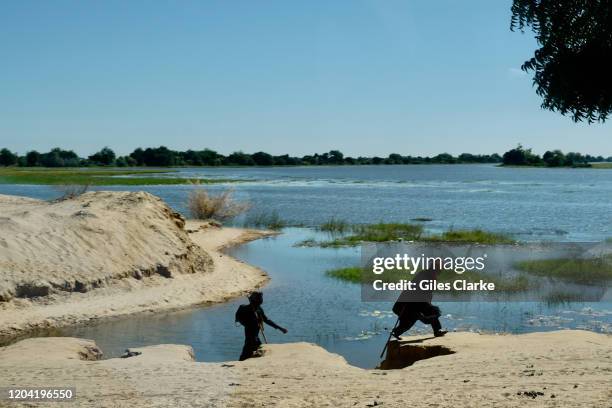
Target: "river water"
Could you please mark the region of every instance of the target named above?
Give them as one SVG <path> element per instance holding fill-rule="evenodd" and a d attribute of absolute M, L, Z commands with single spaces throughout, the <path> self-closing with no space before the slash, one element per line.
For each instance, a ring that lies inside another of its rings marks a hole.
<path fill-rule="evenodd" d="M 374 367 L 395 318 L 390 312 L 390 304 L 361 302 L 360 286 L 326 277 L 325 270 L 359 264 L 360 248 L 328 249 L 295 247 L 295 243 L 319 234 L 311 228 L 333 217 L 356 223 L 387 221 L 407 222 L 415 218 L 432 219 L 424 224 L 431 232 L 454 228 L 480 228 L 512 234 L 520 240 L 577 241 L 599 242 L 612 236 L 612 171 L 589 169 L 531 169 L 501 168 L 489 165 L 399 166 L 180 169 L 178 173 L 169 173 L 167 177 L 234 178 L 244 181 L 232 185 L 238 198 L 248 199 L 256 210 L 274 212 L 291 224 L 304 226 L 299 228 L 286 228 L 280 236 L 255 241 L 231 250 L 232 255 L 266 270 L 273 280 L 264 288 L 264 308 L 269 317 L 290 330 L 286 336 L 270 328 L 265 333 L 270 342 L 313 342 L 342 355 L 351 363 L 363 367 Z M 99 323 L 93 326 L 64 329 L 61 334 L 95 339 L 108 356 L 116 356 L 128 347 L 164 343 L 191 344 L 200 361 L 236 360 L 242 345 L 242 330 L 233 323 L 235 309 L 245 298 L 220 305 L 155 316 L 142 316 Z M 565 328 L 579 328 L 601 332 L 612 333 L 612 302 L 549 304 L 532 302 L 446 302 L 442 305 L 444 325 L 452 330 L 463 330 L 518 333 Z M 180 212 L 185 210 L 184 203 L 191 186 L 144 186 L 111 188 L 115 190 L 146 190 L 161 197 Z M 0 194 L 15 194 L 48 199 L 59 194 L 52 187 L 0 185 Z M 418 323 L 412 331 L 427 333 L 428 328 Z M 211 189 L 224 188 L 228 185 L 214 185 Z"/>
<path fill-rule="evenodd" d="M 605 169 L 584 169 L 508 168 L 491 165 L 396 165 L 392 166 L 346 166 L 247 168 L 183 168 L 175 173 L 168 173 L 167 177 L 238 179 L 244 182 L 232 185 L 238 198 L 248 199 L 258 211 L 276 212 L 285 220 L 294 225 L 316 226 L 334 216 L 356 224 L 382 221 L 406 222 L 414 218 L 431 218 L 427 225 L 432 231 L 453 228 L 480 228 L 514 234 L 517 238 L 527 240 L 580 241 L 604 240 L 611 237 L 612 207 L 612 171 Z M 161 197 L 178 211 L 184 211 L 186 196 L 193 186 L 172 186 L 102 187 L 106 190 L 146 190 Z M 0 193 L 24 195 L 40 198 L 50 198 L 58 195 L 57 191 L 47 186 L 26 186 L 0 185 Z M 211 190 L 227 188 L 227 185 L 212 185 Z"/>

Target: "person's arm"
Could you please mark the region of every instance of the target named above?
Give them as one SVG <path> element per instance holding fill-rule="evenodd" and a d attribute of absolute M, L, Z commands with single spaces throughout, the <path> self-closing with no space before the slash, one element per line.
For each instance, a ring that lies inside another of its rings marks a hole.
<path fill-rule="evenodd" d="M 287 329 L 284 328 L 278 325 L 267 317 L 263 311 L 263 309 L 260 309 L 261 313 L 262 319 L 265 323 L 274 328 L 283 332 L 283 333 L 287 333 Z"/>

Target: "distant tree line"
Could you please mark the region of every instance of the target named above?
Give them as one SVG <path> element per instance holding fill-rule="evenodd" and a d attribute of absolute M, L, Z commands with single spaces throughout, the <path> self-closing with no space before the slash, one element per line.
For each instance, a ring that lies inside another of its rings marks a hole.
<path fill-rule="evenodd" d="M 464 153 L 457 156 L 445 153 L 430 157 L 404 155 L 393 153 L 386 157 L 346 157 L 342 152 L 335 150 L 320 154 L 307 155 L 300 157 L 285 155 L 274 155 L 264 152 L 249 154 L 239 151 L 226 156 L 209 149 L 199 150 L 175 151 L 163 146 L 155 148 L 137 148 L 127 156 L 117 156 L 113 150 L 107 147 L 85 158 L 79 157 L 74 151 L 55 148 L 45 154 L 32 150 L 21 156 L 5 148 L 0 150 L 0 166 L 45 167 L 116 166 L 121 167 L 143 166 L 156 167 L 179 166 L 283 166 L 306 165 L 348 165 L 439 164 L 490 163 L 501 163 L 511 165 L 546 165 L 560 162 L 564 165 L 578 165 L 590 162 L 612 161 L 612 157 L 605 158 L 575 153 L 564 154 L 557 150 L 547 153 L 541 158 L 520 145 L 501 156 L 497 154 L 479 155 Z"/>
<path fill-rule="evenodd" d="M 564 153 L 560 150 L 547 151 L 541 156 L 533 153 L 531 149 L 526 149 L 520 144 L 515 148 L 505 152 L 502 158 L 503 165 L 522 166 L 566 167 L 589 167 L 591 162 L 612 162 L 612 157 L 592 156 L 574 152 Z"/>

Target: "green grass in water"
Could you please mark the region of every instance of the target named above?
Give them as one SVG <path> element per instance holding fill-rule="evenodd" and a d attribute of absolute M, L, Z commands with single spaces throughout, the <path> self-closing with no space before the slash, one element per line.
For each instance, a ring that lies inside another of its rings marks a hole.
<path fill-rule="evenodd" d="M 159 177 L 155 175 L 172 172 L 172 170 L 129 170 L 109 168 L 5 168 L 0 170 L 0 184 L 25 184 L 48 185 L 90 185 L 94 186 L 103 185 L 164 185 L 187 184 L 192 180 L 183 178 Z M 200 180 L 202 184 L 207 184 L 232 181 L 230 180 L 216 179 L 212 180 Z M 118 176 L 141 176 L 139 177 L 116 177 Z"/>
<path fill-rule="evenodd" d="M 604 284 L 612 281 L 612 256 L 590 259 L 563 259 L 565 258 L 521 261 L 515 264 L 515 268 L 535 275 L 556 278 L 570 282 L 580 284 Z"/>
<path fill-rule="evenodd" d="M 551 305 L 567 304 L 568 303 L 586 301 L 579 294 L 575 293 L 559 291 L 555 291 L 546 295 L 543 300 L 546 304 Z"/>
<path fill-rule="evenodd" d="M 424 241 L 439 242 L 458 242 L 488 244 L 511 244 L 516 242 L 508 236 L 503 234 L 489 232 L 478 229 L 471 230 L 453 230 L 445 232 L 440 235 L 428 236 L 423 238 Z"/>
<path fill-rule="evenodd" d="M 519 276 L 508 278 L 503 278 L 493 275 L 471 271 L 459 274 L 449 270 L 444 270 L 438 275 L 437 282 L 452 282 L 459 279 L 462 279 L 468 282 L 477 282 L 480 280 L 495 283 L 495 291 L 509 293 L 522 292 L 533 288 L 533 285 L 526 276 Z M 403 279 L 411 280 L 414 275 L 412 275 L 402 270 L 389 270 L 379 275 L 369 274 L 365 275 L 361 267 L 346 267 L 326 271 L 326 275 L 333 278 L 352 283 L 370 283 L 378 279 L 388 283 L 394 282 L 398 282 Z"/>
<path fill-rule="evenodd" d="M 346 226 L 342 223 L 342 229 L 351 232 L 344 235 L 325 241 L 315 241 L 311 239 L 297 244 L 297 246 L 318 246 L 323 248 L 353 246 L 359 245 L 363 242 L 384 242 L 401 240 L 407 241 L 469 243 L 492 244 L 511 244 L 516 242 L 507 235 L 489 232 L 478 229 L 470 230 L 451 230 L 438 235 L 423 235 L 423 226 L 415 224 L 395 223 L 378 223 L 376 224 Z M 323 225 L 318 229 L 340 233 L 340 224 L 330 222 Z"/>
<path fill-rule="evenodd" d="M 287 227 L 287 222 L 281 218 L 277 211 L 259 211 L 257 212 L 252 212 L 247 215 L 245 219 L 244 226 L 247 227 L 265 228 L 273 230 L 279 230 Z"/>
<path fill-rule="evenodd" d="M 361 244 L 361 242 L 377 242 L 396 241 L 400 239 L 407 241 L 418 240 L 422 233 L 423 227 L 419 225 L 396 223 L 376 223 L 378 224 L 358 225 L 351 226 L 351 234 L 336 238 L 330 241 L 323 241 L 318 244 L 322 247 L 331 247 L 354 246 Z"/>
<path fill-rule="evenodd" d="M 349 282 L 354 283 L 361 283 L 362 277 L 361 278 L 362 272 L 362 268 L 358 267 L 346 267 L 344 268 L 339 268 L 326 271 L 326 275 L 330 277 Z"/>
<path fill-rule="evenodd" d="M 320 225 L 318 229 L 321 231 L 333 233 L 344 233 L 349 231 L 351 227 L 349 223 L 343 220 L 332 217 L 332 218 Z"/>

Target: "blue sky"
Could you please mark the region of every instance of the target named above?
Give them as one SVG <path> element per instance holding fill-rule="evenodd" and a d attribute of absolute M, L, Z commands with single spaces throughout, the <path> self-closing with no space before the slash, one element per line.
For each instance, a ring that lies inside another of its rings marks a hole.
<path fill-rule="evenodd" d="M 349 155 L 384 155 L 394 152 L 417 155 L 445 152 L 502 153 L 520 142 L 540 153 L 550 148 L 612 155 L 610 124 L 576 124 L 558 114 L 542 110 L 530 78 L 518 69 L 535 49 L 534 35 L 509 32 L 510 1 L 400 1 L 396 0 L 224 1 L 5 1 L 0 2 L 0 144 L 22 153 L 29 149 L 46 150 L 55 146 L 74 149 L 84 156 L 107 144 L 122 155 L 139 146 L 166 145 L 173 149 L 212 148 L 224 153 L 235 151 L 305 154 L 338 148 Z"/>

